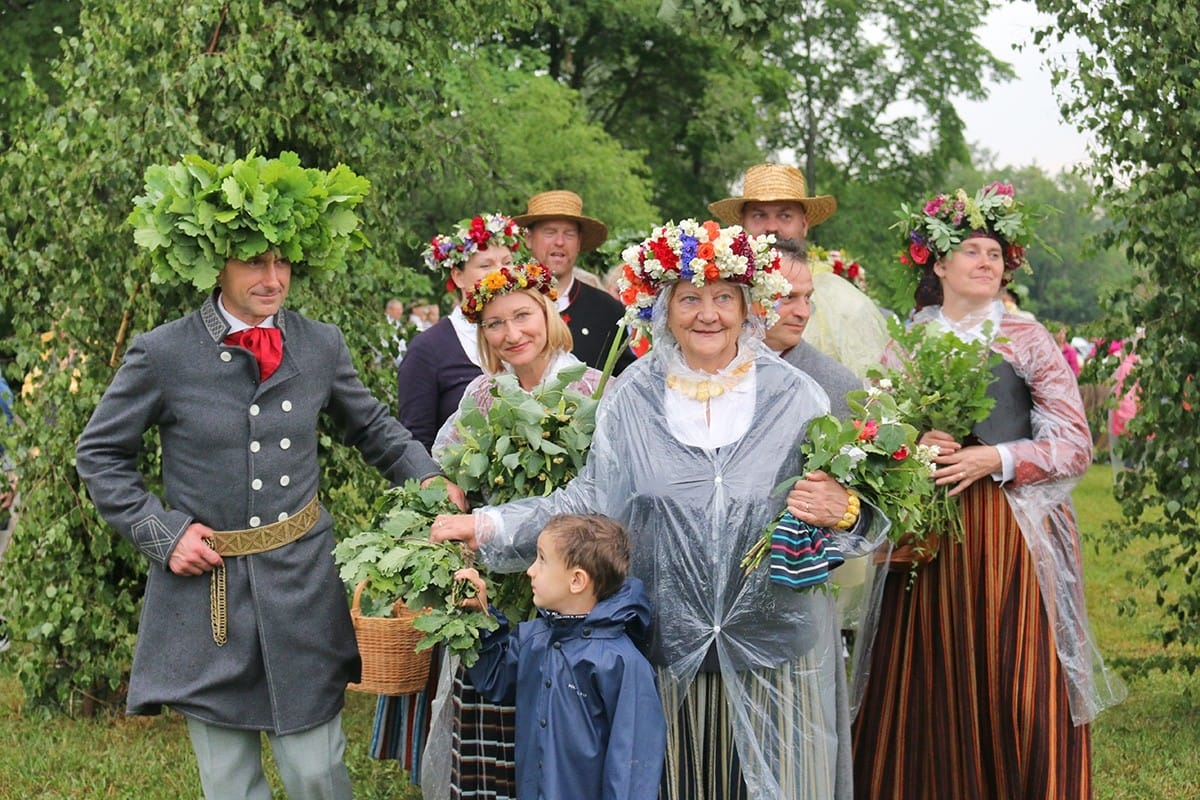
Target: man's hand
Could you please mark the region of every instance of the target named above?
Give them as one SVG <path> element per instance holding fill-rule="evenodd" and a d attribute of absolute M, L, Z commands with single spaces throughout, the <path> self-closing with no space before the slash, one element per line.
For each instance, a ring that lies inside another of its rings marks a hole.
<path fill-rule="evenodd" d="M 192 523 L 185 531 L 178 541 L 168 561 L 168 568 L 175 574 L 183 576 L 194 576 L 203 574 L 223 565 L 223 558 L 203 540 L 212 536 L 213 529 L 199 523 Z"/>
<path fill-rule="evenodd" d="M 421 482 L 421 488 L 425 488 L 434 481 L 440 480 L 445 482 L 446 489 L 448 497 L 461 511 L 469 511 L 466 495 L 464 491 L 454 483 L 442 476 L 434 476 Z"/>

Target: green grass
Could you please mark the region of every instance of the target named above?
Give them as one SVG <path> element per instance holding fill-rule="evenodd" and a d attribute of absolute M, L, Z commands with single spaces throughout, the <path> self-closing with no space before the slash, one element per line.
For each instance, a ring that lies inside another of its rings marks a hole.
<path fill-rule="evenodd" d="M 1180 671 L 1166 673 L 1126 668 L 1123 672 L 1130 696 L 1121 704 L 1101 714 L 1093 725 L 1094 780 L 1097 800 L 1169 800 L 1200 797 L 1200 774 L 1195 753 L 1200 751 L 1200 676 Z M 1161 620 L 1152 588 L 1136 588 L 1129 576 L 1139 569 L 1139 557 L 1152 547 L 1147 541 L 1119 553 L 1111 553 L 1103 541 L 1104 525 L 1121 517 L 1111 491 L 1113 471 L 1109 465 L 1094 465 L 1074 494 L 1084 542 L 1085 573 L 1089 616 L 1104 658 L 1137 661 L 1163 652 L 1154 635 Z M 1137 616 L 1118 616 L 1117 605 L 1131 596 L 1138 602 Z"/>
<path fill-rule="evenodd" d="M 43 719 L 25 710 L 24 699 L 5 654 L 0 655 L 0 798 L 132 798 L 158 800 L 199 797 L 198 779 L 184 723 L 174 713 L 154 718 Z M 1200 677 L 1181 673 L 1126 674 L 1130 698 L 1101 715 L 1093 726 L 1094 770 L 1097 800 L 1182 800 L 1200 797 L 1200 775 L 1195 754 L 1200 750 Z M 1090 471 L 1075 493 L 1085 545 L 1089 613 L 1103 652 L 1107 658 L 1140 659 L 1161 651 L 1151 638 L 1158 620 L 1152 591 L 1135 589 L 1126 574 L 1137 569 L 1138 549 L 1113 555 L 1101 543 L 1104 524 L 1120 516 L 1111 495 L 1111 468 L 1099 464 Z M 403 800 L 421 798 L 397 764 L 368 758 L 375 698 L 350 692 L 344 722 L 349 741 L 348 762 L 357 798 Z M 1117 604 L 1132 594 L 1143 609 L 1136 617 L 1117 616 Z M 283 797 L 277 778 L 268 768 L 278 797 Z"/>

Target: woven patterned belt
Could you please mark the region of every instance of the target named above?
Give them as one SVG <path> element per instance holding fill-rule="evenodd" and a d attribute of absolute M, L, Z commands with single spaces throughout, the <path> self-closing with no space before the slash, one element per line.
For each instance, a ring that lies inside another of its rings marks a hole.
<path fill-rule="evenodd" d="M 317 496 L 315 496 L 297 513 L 283 520 L 260 527 L 233 531 L 213 531 L 211 536 L 204 540 L 222 557 L 243 556 L 266 552 L 286 545 L 300 538 L 313 528 L 320 516 L 320 507 Z M 222 647 L 227 641 L 227 594 L 225 568 L 219 565 L 212 571 L 210 581 L 210 617 L 214 642 Z"/>

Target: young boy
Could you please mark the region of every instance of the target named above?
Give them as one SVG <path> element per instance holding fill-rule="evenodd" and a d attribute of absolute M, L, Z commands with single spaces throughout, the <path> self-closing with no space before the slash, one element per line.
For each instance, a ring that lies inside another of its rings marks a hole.
<path fill-rule="evenodd" d="M 621 798 L 655 800 L 658 795 L 665 749 L 665 720 L 651 665 L 633 642 L 648 641 L 649 601 L 640 579 L 626 576 L 631 556 L 627 532 L 618 522 L 600 515 L 559 515 L 551 518 L 538 537 L 536 561 L 527 570 L 540 616 L 511 630 L 502 614 L 498 631 L 484 634 L 480 659 L 467 672 L 479 692 L 493 702 L 516 705 L 516 765 L 518 796 L 526 798 Z M 480 603 L 486 603 L 483 583 L 475 569 L 465 569 L 456 575 L 476 585 Z"/>

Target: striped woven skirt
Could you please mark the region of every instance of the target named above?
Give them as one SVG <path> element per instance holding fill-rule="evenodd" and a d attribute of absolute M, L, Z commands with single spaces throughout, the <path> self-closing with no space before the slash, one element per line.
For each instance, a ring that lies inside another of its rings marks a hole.
<path fill-rule="evenodd" d="M 435 766 L 432 792 L 441 793 L 448 777 L 450 797 L 466 800 L 508 800 L 516 797 L 515 758 L 515 707 L 492 704 L 476 692 L 460 666 L 452 675 L 452 725 L 450 734 L 449 775 L 438 780 Z M 421 767 L 434 711 L 432 707 L 442 669 L 449 668 L 441 657 L 439 648 L 426 688 L 416 694 L 394 697 L 380 697 L 377 705 L 370 756 L 379 759 L 397 759 L 409 773 L 412 784 L 423 785 Z"/>
<path fill-rule="evenodd" d="M 1092 797 L 1089 727 L 1072 725 L 1065 672 L 1061 669 L 1030 553 L 999 485 L 987 480 L 974 483 L 961 495 L 966 535 L 961 543 L 944 539 L 935 560 L 920 567 L 910 591 L 906 570 L 888 575 L 866 689 L 854 727 L 855 796 L 859 798 L 943 798 L 992 800 L 1038 798 L 1073 800 Z"/>
<path fill-rule="evenodd" d="M 516 797 L 515 748 L 515 707 L 492 704 L 475 690 L 464 669 L 460 667 L 454 677 L 453 696 L 454 714 L 450 784 L 450 796 L 456 800 L 502 800 Z"/>
<path fill-rule="evenodd" d="M 802 658 L 771 668 L 738 671 L 736 685 L 727 685 L 720 673 L 698 673 L 686 689 L 672 691 L 670 681 L 659 680 L 667 717 L 667 752 L 660 800 L 850 800 L 851 777 L 848 710 L 844 663 L 839 654 L 825 654 L 819 658 Z M 734 730 L 740 727 L 743 731 L 739 742 Z M 828 622 L 832 631 L 834 618 L 831 612 Z"/>

